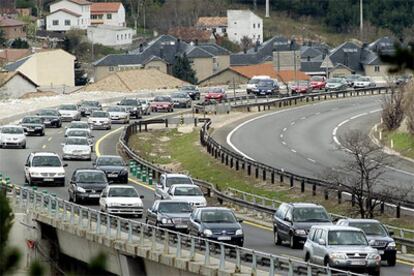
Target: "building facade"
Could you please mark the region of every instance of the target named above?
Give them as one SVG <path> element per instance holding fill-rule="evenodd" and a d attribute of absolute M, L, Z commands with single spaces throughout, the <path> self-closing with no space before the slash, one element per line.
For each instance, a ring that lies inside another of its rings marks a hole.
<path fill-rule="evenodd" d="M 36 92 L 37 85 L 23 74 L 19 72 L 0 72 L 0 98 L 18 98 L 29 92 Z"/>
<path fill-rule="evenodd" d="M 96 26 L 89 26 L 87 30 L 87 36 L 89 40 L 93 43 L 98 43 L 106 46 L 117 47 L 127 46 L 131 44 L 134 31 L 130 28 L 116 26 L 106 25 L 98 25 Z"/>
<path fill-rule="evenodd" d="M 4 32 L 4 36 L 6 40 L 12 40 L 18 38 L 26 38 L 26 32 L 25 28 L 26 24 L 24 22 L 10 18 L 6 17 L 1 17 L 0 15 L 0 29 Z"/>
<path fill-rule="evenodd" d="M 227 33 L 228 37 L 231 41 L 236 43 L 240 43 L 242 38 L 245 36 L 252 40 L 255 43 L 257 40 L 259 43 L 263 43 L 263 20 L 258 16 L 249 10 L 227 10 L 227 26 L 228 24 Z"/>
<path fill-rule="evenodd" d="M 115 26 L 124 27 L 126 26 L 125 19 L 125 9 L 122 3 L 118 2 L 94 2 L 91 6 L 91 25 L 99 25 L 101 24 Z"/>
<path fill-rule="evenodd" d="M 90 14 L 90 9 L 91 3 L 87 1 L 83 0 L 60 0 L 60 1 L 50 4 L 50 14 L 46 18 L 46 30 L 51 31 L 67 31 L 73 28 L 76 29 L 82 29 L 86 30 L 91 23 Z"/>

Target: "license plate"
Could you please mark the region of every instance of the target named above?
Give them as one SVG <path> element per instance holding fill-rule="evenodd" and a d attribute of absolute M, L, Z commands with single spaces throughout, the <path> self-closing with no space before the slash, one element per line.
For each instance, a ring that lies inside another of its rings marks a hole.
<path fill-rule="evenodd" d="M 181 228 L 179 229 L 186 228 L 187 228 L 187 225 L 176 225 L 176 228 Z"/>
<path fill-rule="evenodd" d="M 27 129 L 28 132 L 34 132 L 36 130 L 32 129 Z"/>
<path fill-rule="evenodd" d="M 351 263 L 353 265 L 359 265 L 364 266 L 366 264 L 365 260 L 352 260 Z"/>
<path fill-rule="evenodd" d="M 52 121 L 45 120 L 44 123 L 48 124 L 49 123 Z"/>
<path fill-rule="evenodd" d="M 98 198 L 101 196 L 98 194 L 90 194 L 89 197 L 92 198 Z"/>
<path fill-rule="evenodd" d="M 102 125 L 102 123 L 96 122 L 95 125 Z"/>
<path fill-rule="evenodd" d="M 227 236 L 221 236 L 217 238 L 219 239 L 217 240 L 228 240 L 226 241 L 231 240 L 231 237 Z"/>
<path fill-rule="evenodd" d="M 117 177 L 119 175 L 115 174 L 108 174 L 108 177 Z"/>
<path fill-rule="evenodd" d="M 42 180 L 47 181 L 54 181 L 54 179 L 52 178 L 45 178 Z"/>
<path fill-rule="evenodd" d="M 378 250 L 378 254 L 383 255 L 384 254 L 384 250 Z"/>

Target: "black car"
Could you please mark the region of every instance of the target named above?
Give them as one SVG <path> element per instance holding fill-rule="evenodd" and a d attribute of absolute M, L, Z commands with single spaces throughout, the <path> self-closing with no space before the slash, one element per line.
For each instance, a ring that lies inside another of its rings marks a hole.
<path fill-rule="evenodd" d="M 81 101 L 81 103 L 79 105 L 79 110 L 81 114 L 81 116 L 85 117 L 92 114 L 93 111 L 98 110 L 102 110 L 102 105 L 97 101 Z"/>
<path fill-rule="evenodd" d="M 54 127 L 59 128 L 62 126 L 62 122 L 60 113 L 56 110 L 50 109 L 44 109 L 37 112 L 37 116 L 41 118 L 42 119 L 45 126 L 48 127 Z"/>
<path fill-rule="evenodd" d="M 315 225 L 326 224 L 332 224 L 331 218 L 323 206 L 310 203 L 282 203 L 273 216 L 273 223 L 274 243 L 279 246 L 284 241 L 289 241 L 290 248 L 297 248 L 306 241 L 308 233 L 311 227 Z"/>
<path fill-rule="evenodd" d="M 236 245 L 242 247 L 244 243 L 244 233 L 241 224 L 242 220 L 238 220 L 234 214 L 233 211 L 227 208 L 217 207 L 202 207 L 194 210 L 190 217 L 189 226 L 189 234 L 216 241 Z"/>
<path fill-rule="evenodd" d="M 21 120 L 20 124 L 23 128 L 26 134 L 29 135 L 37 135 L 44 136 L 45 134 L 45 125 L 43 124 L 43 120 L 41 117 L 35 116 L 26 116 Z"/>
<path fill-rule="evenodd" d="M 121 106 L 126 108 L 126 109 L 129 113 L 131 117 L 140 118 L 142 118 L 142 110 L 141 103 L 139 100 L 135 99 L 131 99 L 125 98 L 126 99 L 122 99 L 117 105 Z"/>
<path fill-rule="evenodd" d="M 102 190 L 106 188 L 109 183 L 104 172 L 98 169 L 89 168 L 87 169 L 76 169 L 73 173 L 70 181 L 68 190 L 69 196 L 69 201 L 74 201 L 72 202 L 78 203 L 82 201 L 91 200 L 99 200 Z"/>
<path fill-rule="evenodd" d="M 354 227 L 359 228 L 364 231 L 367 239 L 370 243 L 371 247 L 375 248 L 381 256 L 381 260 L 385 260 L 389 266 L 395 266 L 396 262 L 396 254 L 397 252 L 395 240 L 390 236 L 394 233 L 389 231 L 386 227 L 378 221 L 373 219 L 342 219 L 337 222 L 337 225 L 346 226 L 350 226 Z"/>
<path fill-rule="evenodd" d="M 152 225 L 159 227 L 181 232 L 188 233 L 188 228 L 189 218 L 193 210 L 191 206 L 188 202 L 179 200 L 156 200 L 151 208 L 147 210 L 146 223 Z"/>
<path fill-rule="evenodd" d="M 200 92 L 196 86 L 192 85 L 186 85 L 182 87 L 181 87 L 180 91 L 186 92 L 191 98 L 193 100 L 200 100 Z"/>
<path fill-rule="evenodd" d="M 279 91 L 279 87 L 277 83 L 274 80 L 270 79 L 265 79 L 261 80 L 257 83 L 255 88 L 252 89 L 252 92 L 258 96 L 273 95 L 278 93 Z"/>
<path fill-rule="evenodd" d="M 119 183 L 128 183 L 128 170 L 126 165 L 122 158 L 118 156 L 103 155 L 103 156 L 98 157 L 94 163 L 95 168 L 104 171 L 108 180 Z"/>

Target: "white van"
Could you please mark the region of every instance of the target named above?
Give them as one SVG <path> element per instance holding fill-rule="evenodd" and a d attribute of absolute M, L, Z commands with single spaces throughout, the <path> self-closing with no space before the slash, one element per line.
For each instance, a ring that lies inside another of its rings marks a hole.
<path fill-rule="evenodd" d="M 271 79 L 270 76 L 262 75 L 258 75 L 260 76 L 253 76 L 249 81 L 247 85 L 246 90 L 247 94 L 249 94 L 253 92 L 252 90 L 255 88 L 256 88 L 256 84 L 261 80 Z"/>

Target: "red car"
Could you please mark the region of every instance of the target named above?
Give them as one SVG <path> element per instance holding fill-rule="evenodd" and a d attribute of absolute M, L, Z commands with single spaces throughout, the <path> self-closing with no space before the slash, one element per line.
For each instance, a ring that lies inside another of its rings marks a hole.
<path fill-rule="evenodd" d="M 324 90 L 325 88 L 326 82 L 326 78 L 322 76 L 313 76 L 311 79 L 310 84 L 313 90 Z"/>
<path fill-rule="evenodd" d="M 173 102 L 170 96 L 156 96 L 152 102 L 150 104 L 150 110 L 153 112 L 165 111 L 168 112 L 173 112 Z"/>
<path fill-rule="evenodd" d="M 222 88 L 213 88 L 208 91 L 206 96 L 205 97 L 205 101 L 208 102 L 212 100 L 217 101 L 215 102 L 220 102 L 226 99 L 227 99 L 227 95 L 225 94 L 225 90 Z"/>
<path fill-rule="evenodd" d="M 290 85 L 290 90 L 292 95 L 295 94 L 301 94 L 310 93 L 312 90 L 312 88 L 309 82 L 310 81 L 295 81 L 297 82 L 292 82 Z"/>

